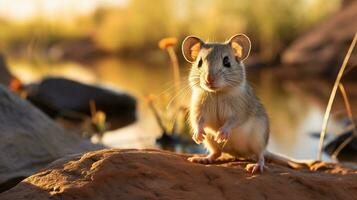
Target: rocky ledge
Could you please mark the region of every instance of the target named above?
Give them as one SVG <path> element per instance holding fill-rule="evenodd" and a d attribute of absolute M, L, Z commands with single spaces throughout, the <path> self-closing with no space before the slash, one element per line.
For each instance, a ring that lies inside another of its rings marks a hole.
<path fill-rule="evenodd" d="M 357 1 L 350 1 L 350 3 L 324 20 L 309 31 L 299 37 L 282 53 L 283 75 L 291 77 L 294 76 L 298 78 L 319 75 L 323 75 L 334 80 L 346 54 L 356 32 L 357 22 Z M 357 62 L 357 54 L 353 52 L 349 60 L 349 66 L 355 66 Z M 356 75 L 356 69 L 349 72 L 350 75 L 349 79 L 353 80 Z"/>
<path fill-rule="evenodd" d="M 67 131 L 47 117 L 47 116 L 28 102 L 14 94 L 4 87 L 0 85 L 0 172 L 0 191 L 6 190 L 16 184 L 23 179 L 37 172 L 52 162 L 58 159 L 69 155 L 101 149 L 104 146 L 92 144 L 89 140 L 86 140 L 73 133 Z"/>
<path fill-rule="evenodd" d="M 82 155 L 69 156 L 56 161 L 42 171 L 27 178 L 10 190 L 0 194 L 0 199 L 35 199 L 39 200 L 46 199 L 181 199 L 288 199 L 357 199 L 357 170 L 346 168 L 336 164 L 315 163 L 310 169 L 296 170 L 268 163 L 266 171 L 262 174 L 252 175 L 247 173 L 244 168 L 247 162 L 239 161 L 223 162 L 211 165 L 204 165 L 191 163 L 186 160 L 188 156 L 159 150 L 128 150 L 108 149 L 90 152 Z"/>

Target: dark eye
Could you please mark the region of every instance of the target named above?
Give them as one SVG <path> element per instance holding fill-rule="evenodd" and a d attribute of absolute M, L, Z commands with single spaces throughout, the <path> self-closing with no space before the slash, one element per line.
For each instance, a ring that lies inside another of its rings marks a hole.
<path fill-rule="evenodd" d="M 231 67 L 231 64 L 228 57 L 226 55 L 223 59 L 223 66 L 228 68 Z"/>
<path fill-rule="evenodd" d="M 200 59 L 197 66 L 198 66 L 199 69 L 201 67 L 203 62 L 202 59 Z"/>

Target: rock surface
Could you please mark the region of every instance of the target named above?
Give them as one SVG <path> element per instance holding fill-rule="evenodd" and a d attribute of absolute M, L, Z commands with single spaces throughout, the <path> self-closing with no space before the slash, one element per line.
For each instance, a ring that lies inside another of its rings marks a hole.
<path fill-rule="evenodd" d="M 2 84 L 6 86 L 8 86 L 11 81 L 14 77 L 10 72 L 8 69 L 6 61 L 4 56 L 0 53 L 0 84 Z"/>
<path fill-rule="evenodd" d="M 341 65 L 356 32 L 357 22 L 357 1 L 349 2 L 349 5 L 344 7 L 340 10 L 318 25 L 309 32 L 297 39 L 282 55 L 282 64 L 285 66 L 295 66 L 291 69 L 297 74 L 302 75 L 330 75 L 334 77 Z M 350 59 L 350 66 L 353 66 L 357 64 L 357 51 L 355 50 Z"/>
<path fill-rule="evenodd" d="M 295 170 L 272 164 L 267 165 L 267 170 L 262 174 L 252 176 L 243 169 L 248 162 L 238 161 L 209 165 L 194 164 L 187 161 L 187 156 L 158 150 L 123 150 L 107 149 L 74 156 L 54 162 L 46 169 L 24 180 L 12 189 L 0 194 L 0 199 L 15 199 L 19 200 L 28 199 L 44 200 L 49 199 L 88 199 L 97 200 L 124 199 L 272 199 L 276 200 L 283 199 L 345 199 L 357 199 L 357 170 L 348 169 L 337 165 L 331 164 L 318 163 L 312 166 L 317 171 L 303 170 Z"/>
<path fill-rule="evenodd" d="M 88 141 L 83 139 L 76 135 L 67 132 L 31 104 L 12 93 L 8 91 L 5 87 L 0 85 L 0 173 L 0 191 L 4 189 L 24 177 L 31 175 L 47 165 L 49 163 L 66 155 L 100 149 L 101 147 L 93 144 Z"/>

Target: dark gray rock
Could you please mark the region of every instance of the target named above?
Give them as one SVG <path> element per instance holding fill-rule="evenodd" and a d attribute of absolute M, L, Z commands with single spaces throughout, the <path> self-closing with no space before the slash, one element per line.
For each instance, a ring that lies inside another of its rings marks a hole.
<path fill-rule="evenodd" d="M 340 152 L 337 157 L 340 161 L 357 162 L 357 137 L 353 137 L 353 138 Z M 338 136 L 330 142 L 325 146 L 324 151 L 330 155 L 332 155 L 339 146 L 354 134 L 353 133 L 352 131 L 348 131 Z"/>
<path fill-rule="evenodd" d="M 33 85 L 27 88 L 28 92 L 28 100 L 43 111 L 52 118 L 55 118 L 61 116 L 68 116 L 67 113 L 75 113 L 89 117 L 91 116 L 90 101 L 95 101 L 96 109 L 103 111 L 106 115 L 107 121 L 110 125 L 109 129 L 112 130 L 119 128 L 136 120 L 136 100 L 132 96 L 114 91 L 90 85 L 80 83 L 75 81 L 62 78 L 49 77 L 45 79 L 37 85 Z"/>
<path fill-rule="evenodd" d="M 88 140 L 82 138 L 75 134 L 70 133 L 65 130 L 32 105 L 9 91 L 4 87 L 0 85 L 0 174 L 0 191 L 4 190 L 20 181 L 23 178 L 33 174 L 44 167 L 51 162 L 59 158 L 72 154 L 85 152 L 102 148 L 102 146 L 93 144 Z"/>
<path fill-rule="evenodd" d="M 6 86 L 8 86 L 11 81 L 14 77 L 13 77 L 8 69 L 6 61 L 4 56 L 0 53 L 0 84 L 2 84 Z"/>

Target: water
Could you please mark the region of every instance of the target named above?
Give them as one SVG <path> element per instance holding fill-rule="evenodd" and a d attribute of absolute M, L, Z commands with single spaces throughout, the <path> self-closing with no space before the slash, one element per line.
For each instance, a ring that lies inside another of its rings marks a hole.
<path fill-rule="evenodd" d="M 118 130 L 109 132 L 104 135 L 103 142 L 106 146 L 122 148 L 156 148 L 155 139 L 161 135 L 161 131 L 146 103 L 145 97 L 149 94 L 155 94 L 164 99 L 172 95 L 169 88 L 172 87 L 172 75 L 170 63 L 164 61 L 158 62 L 162 64 L 146 64 L 135 61 L 126 61 L 115 58 L 107 58 L 95 61 L 87 65 L 70 62 L 60 62 L 52 63 L 48 62 L 34 63 L 27 61 L 10 60 L 11 71 L 26 83 L 37 81 L 46 76 L 61 76 L 87 83 L 102 85 L 116 89 L 123 90 L 135 96 L 138 100 L 138 121 L 135 123 Z M 324 95 L 316 96 L 316 93 L 307 92 L 306 85 L 306 81 L 280 81 L 275 78 L 274 73 L 270 70 L 264 70 L 264 71 L 248 73 L 249 78 L 258 95 L 261 99 L 267 110 L 271 119 L 271 136 L 268 148 L 273 151 L 299 159 L 312 159 L 316 158 L 319 139 L 310 135 L 320 131 L 325 107 L 327 103 L 331 83 L 322 81 L 324 86 L 317 89 L 323 91 Z M 343 129 L 343 125 L 339 122 L 339 118 L 331 118 L 328 133 L 340 133 Z M 186 76 L 189 66 L 181 67 L 182 76 Z M 187 103 L 188 95 L 178 96 L 179 100 Z M 176 151 L 188 151 L 179 147 Z M 334 135 L 330 134 L 328 139 L 332 139 Z"/>

